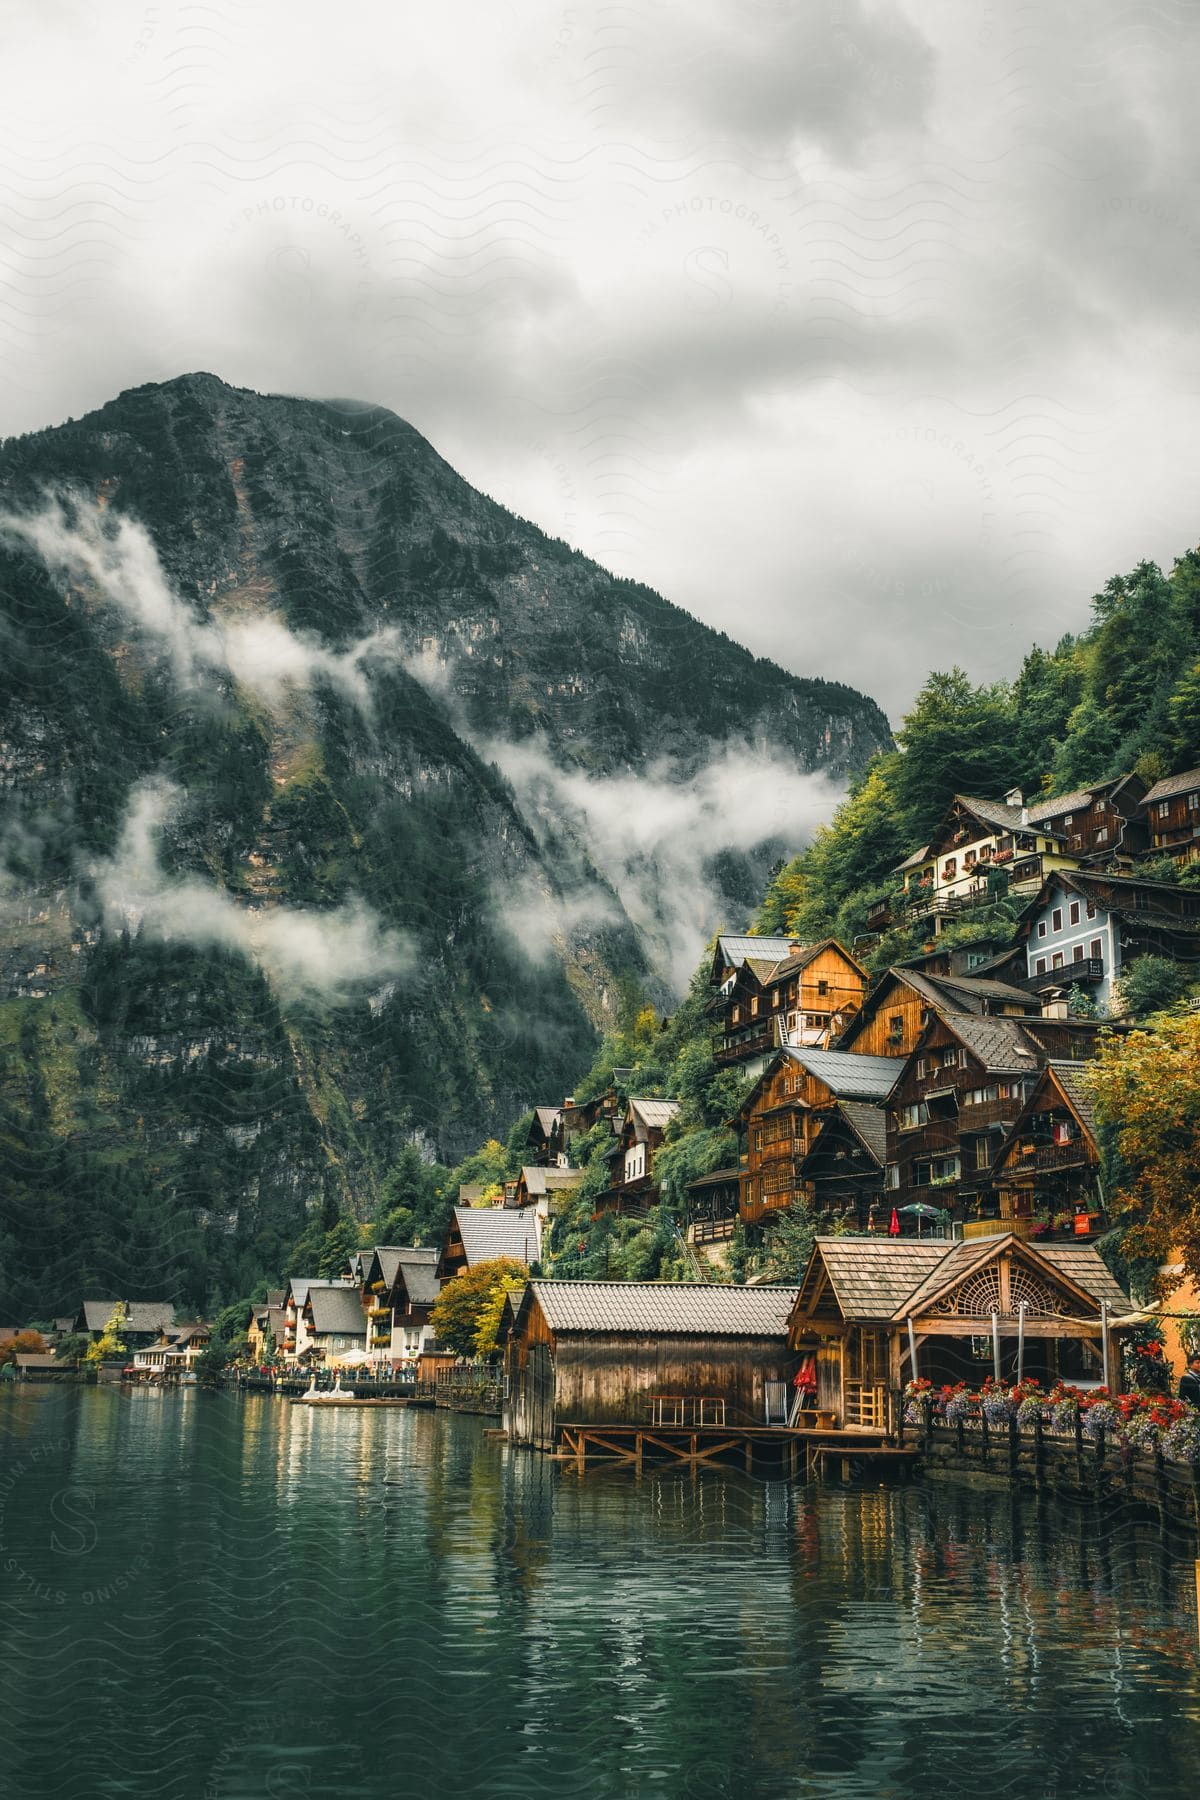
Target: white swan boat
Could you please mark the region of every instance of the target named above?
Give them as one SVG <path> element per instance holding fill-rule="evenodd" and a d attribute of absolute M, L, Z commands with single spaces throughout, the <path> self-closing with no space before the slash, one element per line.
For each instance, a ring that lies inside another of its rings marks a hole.
<path fill-rule="evenodd" d="M 322 1405 L 343 1403 L 356 1404 L 359 1397 L 342 1389 L 339 1374 L 332 1390 L 318 1391 L 314 1374 L 311 1378 L 309 1390 L 297 1398 L 302 1402 Z"/>

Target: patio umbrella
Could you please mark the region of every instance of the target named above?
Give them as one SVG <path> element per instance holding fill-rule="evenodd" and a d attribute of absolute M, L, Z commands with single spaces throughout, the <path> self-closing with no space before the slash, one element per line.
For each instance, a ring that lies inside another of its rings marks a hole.
<path fill-rule="evenodd" d="M 898 1236 L 901 1232 L 901 1228 L 897 1210 L 893 1207 L 888 1230 L 890 1236 Z"/>
<path fill-rule="evenodd" d="M 921 1236 L 921 1221 L 925 1218 L 936 1218 L 939 1210 L 924 1203 L 911 1203 L 900 1209 L 900 1212 L 916 1216 L 918 1220 L 918 1236 Z"/>

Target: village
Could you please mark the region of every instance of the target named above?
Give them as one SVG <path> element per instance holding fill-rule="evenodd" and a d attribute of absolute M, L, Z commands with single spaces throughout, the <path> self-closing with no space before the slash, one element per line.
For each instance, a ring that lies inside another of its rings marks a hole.
<path fill-rule="evenodd" d="M 229 1380 L 302 1400 L 363 1404 L 452 1404 L 498 1418 L 507 1440 L 574 1462 L 726 1464 L 764 1473 L 902 1471 L 946 1461 L 1042 1480 L 1058 1447 L 1069 1484 L 1086 1486 L 1082 1460 L 1121 1451 L 1127 1490 L 1134 1453 L 1146 1460 L 1145 1497 L 1164 1509 L 1174 1467 L 1187 1490 L 1172 1506 L 1197 1517 L 1200 1413 L 1172 1397 L 1196 1340 L 1200 1300 L 1186 1283 L 1159 1309 L 1125 1290 L 1096 1246 L 1109 1229 L 1103 1147 L 1087 1071 L 1103 1032 L 1122 1031 L 1121 976 L 1143 955 L 1200 974 L 1200 889 L 1162 878 L 1163 856 L 1183 867 L 1200 859 L 1200 768 L 1146 787 L 1135 775 L 1030 806 L 1015 789 L 998 802 L 957 794 L 939 833 L 901 864 L 899 893 L 852 945 L 750 934 L 717 936 L 707 977 L 713 1062 L 742 1076 L 735 1161 L 691 1179 L 675 1230 L 684 1278 L 672 1281 L 565 1279 L 555 1275 L 554 1225 L 584 1179 L 575 1152 L 600 1133 L 606 1185 L 589 1200 L 590 1219 L 645 1220 L 661 1208 L 656 1166 L 679 1102 L 629 1090 L 629 1071 L 617 1068 L 601 1094 L 534 1107 L 518 1175 L 495 1188 L 464 1185 L 437 1244 L 372 1246 L 350 1254 L 339 1274 L 295 1276 L 250 1307 Z M 211 1323 L 176 1319 L 170 1304 L 86 1296 L 43 1343 L 16 1343 L 2 1373 L 37 1382 L 62 1376 L 53 1344 L 73 1344 L 104 1378 L 154 1386 L 195 1382 L 211 1342 Z M 802 1212 L 816 1222 L 809 1256 L 789 1280 L 733 1277 L 732 1241 L 758 1242 L 778 1218 Z M 496 1324 L 484 1356 L 438 1339 L 439 1302 L 466 1276 L 486 1291 L 491 1270 Z M 863 959 L 898 911 L 926 937 L 924 950 L 870 979 Z M 1019 902 L 1011 935 L 942 942 L 947 928 L 1001 892 Z"/>

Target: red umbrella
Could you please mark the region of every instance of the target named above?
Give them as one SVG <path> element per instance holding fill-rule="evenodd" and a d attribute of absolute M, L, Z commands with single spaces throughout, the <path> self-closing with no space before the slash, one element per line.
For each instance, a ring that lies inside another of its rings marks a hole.
<path fill-rule="evenodd" d="M 890 1236 L 897 1236 L 901 1234 L 901 1227 L 897 1210 L 893 1207 L 888 1231 Z"/>

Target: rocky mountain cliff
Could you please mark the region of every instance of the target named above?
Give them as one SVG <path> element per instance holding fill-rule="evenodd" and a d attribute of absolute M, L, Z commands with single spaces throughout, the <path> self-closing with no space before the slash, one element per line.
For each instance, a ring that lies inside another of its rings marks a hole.
<path fill-rule="evenodd" d="M 129 392 L 83 420 L 4 444 L 0 472 L 0 1314 L 73 1301 L 82 1280 L 133 1293 L 241 1291 L 297 1233 L 306 1209 L 333 1199 L 368 1217 L 384 1170 L 404 1142 L 452 1159 L 534 1100 L 562 1092 L 587 1060 L 596 1032 L 635 987 L 676 988 L 704 935 L 750 910 L 765 859 L 830 807 L 834 782 L 890 741 L 880 710 L 849 688 L 790 675 L 510 514 L 464 483 L 411 427 L 381 408 L 258 396 L 201 374 Z"/>

